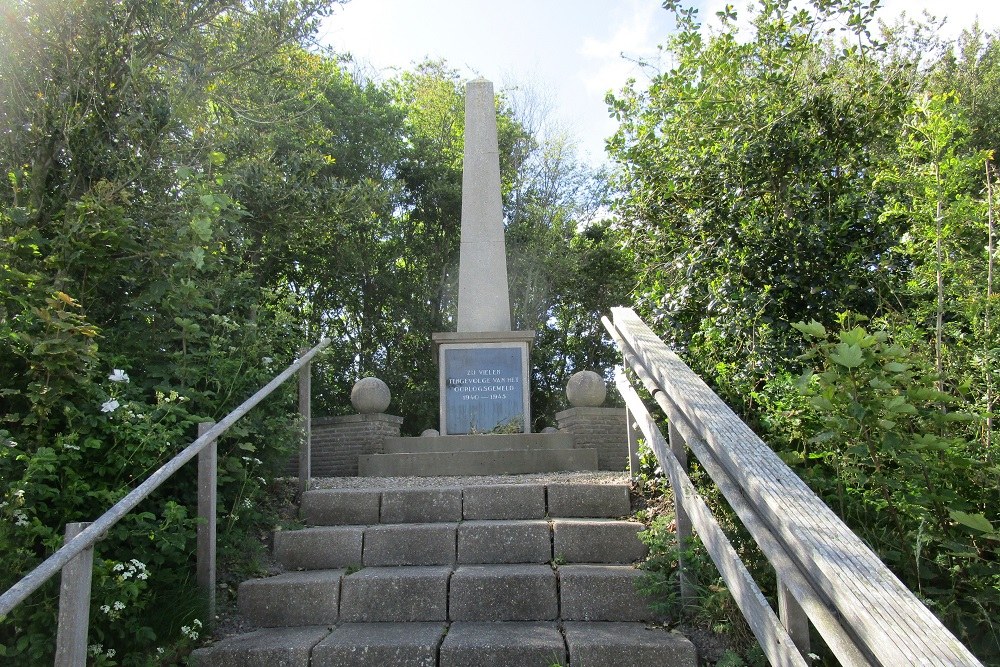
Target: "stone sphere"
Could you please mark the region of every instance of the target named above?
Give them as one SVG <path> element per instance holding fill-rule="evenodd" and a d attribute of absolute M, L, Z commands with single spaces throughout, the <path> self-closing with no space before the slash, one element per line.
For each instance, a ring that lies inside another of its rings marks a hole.
<path fill-rule="evenodd" d="M 421 432 L 420 437 L 438 437 L 440 434 L 438 430 L 432 428 L 428 428 Z"/>
<path fill-rule="evenodd" d="M 569 379 L 566 389 L 567 398 L 573 407 L 597 407 L 603 404 L 606 397 L 607 391 L 604 380 L 598 373 L 584 370 L 576 373 Z"/>
<path fill-rule="evenodd" d="M 356 411 L 361 414 L 373 414 L 382 413 L 388 408 L 391 398 L 391 394 L 387 385 L 380 379 L 373 377 L 365 377 L 358 381 L 351 390 L 351 402 Z"/>

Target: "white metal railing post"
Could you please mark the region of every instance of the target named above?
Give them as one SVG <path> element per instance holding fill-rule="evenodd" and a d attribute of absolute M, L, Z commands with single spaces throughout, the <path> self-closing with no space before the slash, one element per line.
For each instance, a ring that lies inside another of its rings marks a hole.
<path fill-rule="evenodd" d="M 307 363 L 300 368 L 298 389 L 299 403 L 299 411 L 303 433 L 299 454 L 298 475 L 300 495 L 309 489 L 311 484 L 311 363 Z M 304 347 L 299 350 L 300 356 L 308 352 L 309 348 Z"/>
<path fill-rule="evenodd" d="M 94 550 L 92 546 L 77 554 L 62 570 L 61 578 L 56 646 L 55 667 L 82 667 L 86 665 Z M 65 525 L 65 544 L 69 542 L 91 524 L 89 522 L 76 522 Z"/>
<path fill-rule="evenodd" d="M 207 621 L 210 628 L 214 624 L 216 605 L 216 556 L 217 534 L 217 472 L 218 468 L 217 441 L 213 440 L 198 453 L 198 496 L 197 557 L 197 583 L 207 597 L 208 616 Z M 198 436 L 201 437 L 213 427 L 215 422 L 198 423 Z"/>
<path fill-rule="evenodd" d="M 627 440 L 629 463 L 629 469 L 630 477 L 634 479 L 638 476 L 640 469 L 640 462 L 638 450 L 638 441 L 640 434 L 633 416 L 627 407 L 625 409 L 625 416 L 627 428 Z"/>

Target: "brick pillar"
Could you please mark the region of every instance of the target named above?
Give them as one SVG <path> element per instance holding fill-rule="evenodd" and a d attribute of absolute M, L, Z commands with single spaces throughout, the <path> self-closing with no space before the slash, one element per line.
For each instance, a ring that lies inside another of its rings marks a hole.
<path fill-rule="evenodd" d="M 400 429 L 404 418 L 382 413 L 376 414 L 357 414 L 313 419 L 311 423 L 312 433 L 312 477 L 358 476 L 358 456 L 362 454 L 374 454 L 383 453 L 383 444 L 386 438 L 400 436 Z M 292 475 L 297 466 L 295 461 L 292 467 Z"/>
<path fill-rule="evenodd" d="M 555 415 L 560 431 L 567 432 L 573 435 L 575 448 L 589 448 L 596 449 L 598 453 L 598 465 L 600 470 L 626 471 L 628 467 L 628 453 L 627 428 L 624 408 L 586 407 L 573 407 Z"/>

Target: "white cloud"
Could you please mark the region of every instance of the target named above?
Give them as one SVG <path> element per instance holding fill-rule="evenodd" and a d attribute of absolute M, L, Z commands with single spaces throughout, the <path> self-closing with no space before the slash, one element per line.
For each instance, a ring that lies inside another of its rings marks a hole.
<path fill-rule="evenodd" d="M 604 38 L 593 36 L 585 37 L 578 53 L 584 60 L 577 74 L 589 94 L 601 95 L 609 89 L 619 90 L 629 77 L 637 76 L 642 71 L 638 61 L 655 61 L 659 55 L 658 44 L 665 40 L 668 35 L 655 31 L 662 22 L 663 10 L 653 2 L 628 2 L 628 12 L 623 18 L 615 23 L 611 34 Z"/>

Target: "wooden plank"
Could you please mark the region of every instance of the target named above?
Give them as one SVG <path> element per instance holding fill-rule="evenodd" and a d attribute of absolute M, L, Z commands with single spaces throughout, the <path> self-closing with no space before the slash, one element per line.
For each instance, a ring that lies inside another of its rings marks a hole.
<path fill-rule="evenodd" d="M 61 578 L 55 659 L 54 663 L 55 667 L 74 667 L 86 665 L 94 550 L 92 546 L 81 552 L 63 568 Z M 67 523 L 65 530 L 65 543 L 72 542 L 90 523 Z"/>
<path fill-rule="evenodd" d="M 884 665 L 982 665 L 882 563 L 874 553 L 731 411 L 630 309 L 617 308 L 613 309 L 614 325 L 662 390 L 667 393 L 702 437 L 709 449 L 749 498 L 754 498 L 757 512 L 779 538 L 803 571 L 808 572 L 815 589 L 822 590 L 866 649 Z"/>
<path fill-rule="evenodd" d="M 198 455 L 198 492 L 197 507 L 199 522 L 197 527 L 196 570 L 197 583 L 207 596 L 208 616 L 207 623 L 209 628 L 214 627 L 216 607 L 216 599 L 217 503 L 217 441 L 211 441 Z M 213 426 L 214 422 L 198 423 L 198 436 L 204 435 Z"/>
<path fill-rule="evenodd" d="M 618 388 L 638 424 L 670 478 L 675 496 L 683 499 L 685 509 L 706 548 L 758 641 L 769 663 L 777 667 L 807 667 L 808 663 L 799 652 L 712 514 L 706 503 L 699 495 L 678 461 L 672 456 L 662 435 L 640 399 L 623 375 L 618 375 Z"/>
<path fill-rule="evenodd" d="M 307 363 L 299 370 L 298 395 L 300 422 L 303 432 L 300 444 L 298 470 L 299 495 L 300 499 L 303 493 L 310 489 L 311 483 L 311 364 Z M 306 354 L 307 348 L 301 348 L 299 352 L 301 357 Z"/>
<path fill-rule="evenodd" d="M 797 602 L 805 611 L 808 617 L 844 667 L 866 667 L 879 662 L 870 654 L 865 654 L 857 641 L 841 623 L 837 612 L 821 592 L 813 588 L 812 584 L 767 525 L 763 522 L 739 487 L 714 457 L 694 428 L 669 397 L 655 386 L 655 381 L 641 366 L 637 374 L 670 421 L 670 426 L 682 434 L 703 467 L 719 488 L 722 493 Z M 641 364 L 633 352 L 621 337 L 611 322 L 604 318 L 605 325 L 623 353 L 629 366 Z"/>
<path fill-rule="evenodd" d="M 674 498 L 676 534 L 679 547 L 682 551 L 678 557 L 679 576 L 682 602 L 686 607 L 695 603 L 697 582 L 693 574 L 686 566 L 683 556 L 683 550 L 692 538 L 692 525 L 683 501 L 679 494 L 675 493 Z M 688 469 L 687 460 L 687 452 L 684 439 L 671 422 L 668 426 L 668 441 L 671 454 L 685 473 Z"/>

